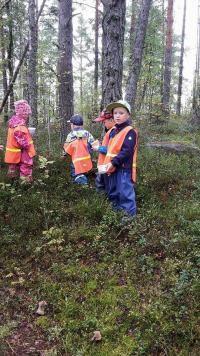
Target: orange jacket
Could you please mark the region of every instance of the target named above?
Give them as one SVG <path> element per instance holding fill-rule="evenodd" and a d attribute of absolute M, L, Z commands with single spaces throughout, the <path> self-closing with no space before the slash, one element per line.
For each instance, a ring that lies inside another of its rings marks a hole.
<path fill-rule="evenodd" d="M 8 131 L 6 148 L 5 161 L 7 163 L 14 163 L 16 164 L 20 162 L 21 158 L 21 152 L 22 150 L 20 146 L 16 140 L 14 136 L 14 132 L 17 131 L 21 131 L 25 133 L 28 139 L 29 145 L 28 150 L 28 154 L 31 158 L 35 156 L 36 152 L 34 146 L 32 138 L 27 127 L 25 126 L 20 125 L 13 128 L 9 128 Z"/>
<path fill-rule="evenodd" d="M 76 176 L 78 174 L 85 173 L 91 170 L 92 168 L 92 162 L 90 154 L 87 147 L 88 141 L 86 138 L 79 138 L 69 143 L 65 143 L 64 145 L 64 149 L 71 157 L 75 168 L 75 172 Z"/>
<path fill-rule="evenodd" d="M 121 150 L 124 140 L 128 132 L 134 128 L 130 126 L 127 126 L 118 133 L 112 138 L 109 139 L 108 146 L 108 150 L 103 163 L 106 164 L 111 162 L 112 158 L 113 158 L 118 155 Z M 133 182 L 136 182 L 136 162 L 137 158 L 138 142 L 138 133 L 137 129 L 134 129 L 134 130 L 136 134 L 136 143 L 133 155 L 132 174 L 132 178 Z"/>

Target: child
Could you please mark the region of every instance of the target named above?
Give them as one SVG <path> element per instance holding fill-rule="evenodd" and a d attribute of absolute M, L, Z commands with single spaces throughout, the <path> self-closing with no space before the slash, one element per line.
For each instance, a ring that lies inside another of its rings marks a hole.
<path fill-rule="evenodd" d="M 104 125 L 105 129 L 105 133 L 115 125 L 115 124 L 112 113 L 109 112 L 104 109 L 101 113 L 97 118 L 92 121 L 96 122 L 100 122 Z"/>
<path fill-rule="evenodd" d="M 136 206 L 134 186 L 136 179 L 136 160 L 138 136 L 136 131 L 129 123 L 131 109 L 129 104 L 126 101 L 120 100 L 118 102 L 114 102 L 108 105 L 106 109 L 107 110 L 113 113 L 115 125 L 106 135 L 105 137 L 107 141 L 107 153 L 103 162 L 103 163 L 107 165 L 106 172 L 107 176 L 105 189 L 109 199 L 112 203 L 114 208 L 117 210 L 124 210 L 127 215 L 134 216 L 136 213 Z"/>
<path fill-rule="evenodd" d="M 115 124 L 112 113 L 105 110 L 105 109 L 101 112 L 100 116 L 93 120 L 95 122 L 100 122 L 104 125 L 105 131 L 106 134 Z M 96 149 L 99 153 L 98 162 L 98 166 L 102 165 L 104 162 L 105 156 L 107 152 L 107 136 L 105 135 L 103 139 L 102 144 Z M 105 193 L 105 180 L 107 179 L 107 175 L 105 174 L 101 174 L 97 173 L 95 181 L 96 190 L 100 193 Z M 95 148 L 93 145 L 93 149 L 95 150 Z"/>
<path fill-rule="evenodd" d="M 94 141 L 93 136 L 87 131 L 83 127 L 83 118 L 79 115 L 75 115 L 71 117 L 70 121 L 71 125 L 71 131 L 68 135 L 64 145 L 65 152 L 69 154 L 72 158 L 72 162 L 70 166 L 70 173 L 74 180 L 74 183 L 80 184 L 84 185 L 89 183 L 85 173 L 89 172 L 92 168 L 91 152 L 92 150 L 91 146 Z"/>
<path fill-rule="evenodd" d="M 26 100 L 20 100 L 14 103 L 15 109 L 15 115 L 11 117 L 8 123 L 8 131 L 6 148 L 5 161 L 8 165 L 8 176 L 11 178 L 16 178 L 20 173 L 20 179 L 30 183 L 32 180 L 33 158 L 36 154 L 34 146 L 31 135 L 29 132 L 27 125 L 28 118 L 31 113 L 31 108 Z"/>

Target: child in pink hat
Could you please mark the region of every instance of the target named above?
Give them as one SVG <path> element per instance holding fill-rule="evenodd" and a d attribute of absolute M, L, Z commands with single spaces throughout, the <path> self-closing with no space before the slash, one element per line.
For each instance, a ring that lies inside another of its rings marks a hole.
<path fill-rule="evenodd" d="M 21 179 L 27 182 L 32 182 L 33 158 L 36 154 L 32 138 L 27 126 L 28 117 L 31 113 L 31 108 L 26 100 L 19 100 L 14 103 L 15 109 L 15 115 L 11 117 L 8 123 L 8 131 L 6 148 L 5 161 L 8 165 L 8 176 L 11 178 L 16 178 L 19 174 Z"/>

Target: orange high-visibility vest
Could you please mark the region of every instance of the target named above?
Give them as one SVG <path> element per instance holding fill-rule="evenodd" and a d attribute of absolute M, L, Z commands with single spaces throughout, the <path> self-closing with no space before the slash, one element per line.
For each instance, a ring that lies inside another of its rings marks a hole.
<path fill-rule="evenodd" d="M 112 138 L 111 137 L 108 143 L 108 150 L 106 156 L 104 160 L 104 164 L 110 163 L 113 158 L 118 155 L 120 151 L 126 136 L 129 131 L 133 129 L 133 127 L 129 126 L 127 126 L 118 133 Z M 137 129 L 134 129 L 134 130 L 136 134 L 136 142 L 134 151 L 133 155 L 132 172 L 132 178 L 133 182 L 136 182 L 136 162 L 137 158 L 138 142 L 138 133 Z"/>
<path fill-rule="evenodd" d="M 102 146 L 106 146 L 107 148 L 109 141 L 109 137 L 111 130 L 115 127 L 112 127 L 105 135 L 102 142 Z M 98 157 L 97 166 L 104 164 L 104 161 L 106 156 L 105 154 L 99 153 Z"/>
<path fill-rule="evenodd" d="M 13 128 L 9 128 L 8 131 L 6 149 L 5 158 L 5 162 L 8 163 L 14 163 L 16 164 L 20 162 L 21 158 L 21 152 L 22 150 L 20 146 L 16 140 L 14 136 L 14 132 L 17 131 L 21 131 L 25 133 L 27 137 L 29 145 L 28 150 L 28 154 L 31 158 L 35 156 L 36 154 L 32 138 L 27 127 L 25 126 L 20 125 Z"/>
<path fill-rule="evenodd" d="M 91 170 L 92 168 L 92 162 L 91 157 L 88 150 L 87 143 L 88 145 L 88 140 L 85 138 L 78 138 L 80 139 L 76 139 L 70 143 L 66 143 L 64 146 L 65 151 L 71 156 L 75 169 L 75 173 L 76 175 L 78 174 L 85 173 Z"/>

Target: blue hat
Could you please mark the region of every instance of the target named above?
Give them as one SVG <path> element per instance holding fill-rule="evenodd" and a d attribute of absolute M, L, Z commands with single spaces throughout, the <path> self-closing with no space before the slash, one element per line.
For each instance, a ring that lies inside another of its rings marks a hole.
<path fill-rule="evenodd" d="M 78 126 L 82 126 L 83 124 L 83 120 L 82 116 L 81 116 L 77 114 L 77 115 L 72 116 L 69 121 L 71 123 Z"/>

